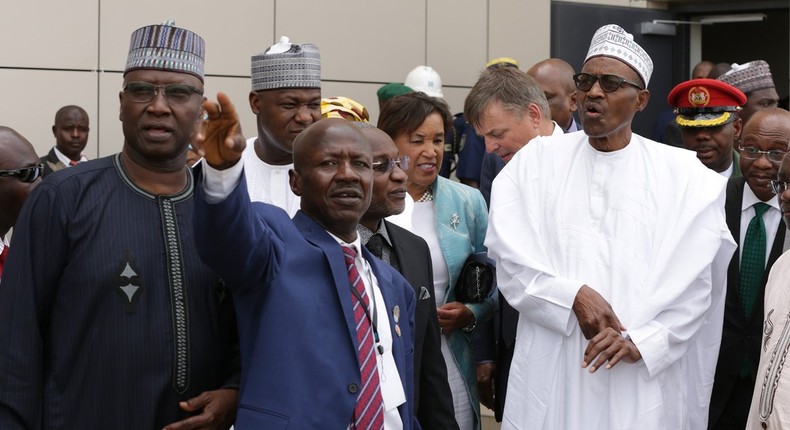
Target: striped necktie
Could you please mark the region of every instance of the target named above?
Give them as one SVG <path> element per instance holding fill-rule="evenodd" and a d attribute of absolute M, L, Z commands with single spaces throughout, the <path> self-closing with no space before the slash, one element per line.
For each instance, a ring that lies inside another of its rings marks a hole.
<path fill-rule="evenodd" d="M 353 416 L 351 428 L 358 430 L 367 429 L 384 430 L 384 411 L 380 388 L 380 383 L 374 346 L 374 336 L 369 316 L 370 303 L 366 291 L 355 262 L 357 252 L 354 248 L 347 246 L 342 246 L 351 287 L 355 291 L 351 293 L 357 332 L 358 346 L 358 355 L 361 377 L 361 385 Z"/>

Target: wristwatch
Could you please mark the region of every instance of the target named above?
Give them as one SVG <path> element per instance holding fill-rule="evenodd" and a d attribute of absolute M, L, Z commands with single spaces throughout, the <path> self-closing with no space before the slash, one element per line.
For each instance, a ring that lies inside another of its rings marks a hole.
<path fill-rule="evenodd" d="M 473 331 L 476 327 L 476 318 L 473 313 L 472 319 L 468 325 L 462 328 L 463 332 L 469 333 Z M 471 312 L 472 308 L 468 305 L 464 305 L 467 306 L 470 310 Z"/>

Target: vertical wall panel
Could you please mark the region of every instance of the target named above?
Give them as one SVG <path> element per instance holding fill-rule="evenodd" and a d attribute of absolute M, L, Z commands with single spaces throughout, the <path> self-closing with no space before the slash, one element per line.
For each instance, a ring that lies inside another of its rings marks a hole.
<path fill-rule="evenodd" d="M 96 0 L 43 1 L 39 0 L 4 2 L 0 17 L 0 67 L 23 67 L 94 70 L 97 65 L 95 52 L 98 41 L 98 12 Z"/>
<path fill-rule="evenodd" d="M 487 60 L 488 37 L 487 8 L 487 2 L 475 0 L 432 0 L 428 2 L 427 27 L 428 64 L 439 72 L 444 85 L 469 86 L 474 85 L 480 72 Z"/>
<path fill-rule="evenodd" d="M 330 2 L 319 0 L 289 1 L 277 1 L 276 36 L 287 35 L 296 43 L 312 42 L 319 45 L 322 58 L 322 79 L 335 80 L 373 82 L 402 82 L 409 70 L 425 61 L 426 56 L 425 33 L 425 0 L 413 0 L 391 1 L 375 0 L 360 2 Z"/>
<path fill-rule="evenodd" d="M 518 60 L 521 68 L 525 70 L 535 63 L 549 57 L 550 49 L 550 1 L 489 0 L 489 57 L 494 58 L 503 56 L 512 57 Z M 574 30 L 568 29 L 572 35 Z"/>
<path fill-rule="evenodd" d="M 119 118 L 120 108 L 119 94 L 122 89 L 123 78 L 121 73 L 113 72 L 104 72 L 99 75 L 99 132 L 98 136 L 99 142 L 98 155 L 102 157 L 110 155 L 119 152 L 123 145 L 123 140 L 122 125 Z"/>
<path fill-rule="evenodd" d="M 24 136 L 32 143 L 39 155 L 44 155 L 56 142 L 51 130 L 55 114 L 60 107 L 73 104 L 81 106 L 88 113 L 91 130 L 85 153 L 90 159 L 97 155 L 97 93 L 95 72 L 76 72 L 33 70 L 18 70 L 0 69 L 0 89 L 4 102 L 0 104 L 0 125 L 11 127 Z"/>
<path fill-rule="evenodd" d="M 101 40 L 100 59 L 102 68 L 112 70 L 122 70 L 125 64 L 131 32 L 140 27 L 163 22 L 170 19 L 174 20 L 177 26 L 187 28 L 201 35 L 206 41 L 206 73 L 224 75 L 250 75 L 250 55 L 270 46 L 274 27 L 274 0 L 248 0 L 230 3 L 220 2 L 197 2 L 186 0 L 169 0 L 164 2 L 155 0 L 141 0 L 133 2 L 118 0 L 103 0 L 101 10 Z"/>

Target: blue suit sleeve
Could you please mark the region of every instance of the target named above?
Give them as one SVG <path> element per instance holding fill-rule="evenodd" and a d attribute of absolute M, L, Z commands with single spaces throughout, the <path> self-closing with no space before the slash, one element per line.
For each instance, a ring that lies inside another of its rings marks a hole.
<path fill-rule="evenodd" d="M 227 198 L 215 204 L 207 204 L 202 186 L 202 173 L 198 173 L 195 201 L 196 208 L 194 218 L 194 223 L 196 242 L 201 259 L 227 281 L 228 286 L 235 294 L 244 293 L 253 287 L 267 284 L 264 280 L 273 278 L 278 272 L 285 250 L 284 231 L 286 226 L 292 226 L 292 222 L 281 209 L 260 203 L 252 203 L 249 198 L 244 175 L 242 175 L 239 184 Z"/>

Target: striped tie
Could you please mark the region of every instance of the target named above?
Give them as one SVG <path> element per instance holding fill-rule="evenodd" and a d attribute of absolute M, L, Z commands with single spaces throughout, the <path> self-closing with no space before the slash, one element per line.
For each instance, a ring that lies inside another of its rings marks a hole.
<path fill-rule="evenodd" d="M 356 251 L 353 247 L 343 246 L 350 284 L 357 294 L 351 293 L 357 332 L 358 346 L 358 354 L 361 377 L 361 384 L 352 422 L 352 428 L 358 430 L 368 429 L 383 430 L 383 404 L 380 389 L 380 384 L 373 339 L 373 331 L 368 316 L 369 300 L 355 262 Z M 361 298 L 362 303 L 358 300 L 357 295 Z"/>

